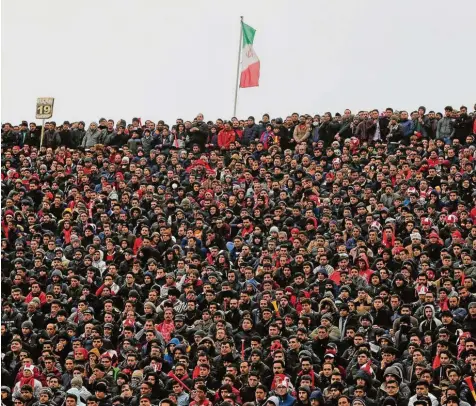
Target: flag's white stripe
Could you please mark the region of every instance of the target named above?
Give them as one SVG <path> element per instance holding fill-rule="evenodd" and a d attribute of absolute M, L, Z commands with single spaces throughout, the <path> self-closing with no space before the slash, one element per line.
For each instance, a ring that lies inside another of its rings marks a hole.
<path fill-rule="evenodd" d="M 250 43 L 250 45 L 245 45 L 242 50 L 242 71 L 246 70 L 249 66 L 255 63 L 259 62 L 259 59 L 254 51 L 253 47 Z"/>

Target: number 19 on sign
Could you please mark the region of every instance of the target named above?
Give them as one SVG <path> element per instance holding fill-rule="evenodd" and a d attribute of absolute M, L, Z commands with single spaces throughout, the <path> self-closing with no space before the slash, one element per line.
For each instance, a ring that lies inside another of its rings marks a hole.
<path fill-rule="evenodd" d="M 48 119 L 52 117 L 53 113 L 54 98 L 38 98 L 37 100 L 36 111 L 36 118 L 39 119 Z"/>

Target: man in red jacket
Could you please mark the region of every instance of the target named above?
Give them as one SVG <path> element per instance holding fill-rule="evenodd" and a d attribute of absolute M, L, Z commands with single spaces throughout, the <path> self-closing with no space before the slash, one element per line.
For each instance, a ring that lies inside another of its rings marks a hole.
<path fill-rule="evenodd" d="M 190 404 L 190 406 L 211 406 L 212 404 L 207 398 L 207 389 L 205 385 L 197 385 L 193 391 L 192 392 L 192 396 L 193 400 Z"/>
<path fill-rule="evenodd" d="M 46 302 L 46 295 L 43 291 L 42 293 L 40 285 L 38 282 L 35 282 L 31 284 L 31 292 L 26 296 L 25 300 L 26 303 L 30 303 L 34 297 L 37 297 L 40 301 L 41 306 L 43 306 Z"/>
<path fill-rule="evenodd" d="M 226 122 L 223 129 L 218 133 L 218 145 L 221 150 L 226 150 L 230 149 L 230 143 L 235 142 L 236 136 L 236 135 L 235 131 L 231 128 L 231 124 L 230 122 Z"/>

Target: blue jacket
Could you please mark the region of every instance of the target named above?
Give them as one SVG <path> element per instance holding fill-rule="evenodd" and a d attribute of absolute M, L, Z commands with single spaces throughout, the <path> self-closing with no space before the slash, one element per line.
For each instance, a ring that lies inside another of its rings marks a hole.
<path fill-rule="evenodd" d="M 404 137 L 409 137 L 412 135 L 413 135 L 414 130 L 414 126 L 412 121 L 410 120 L 404 120 L 406 121 L 401 121 L 400 124 L 403 130 L 403 133 Z"/>
<path fill-rule="evenodd" d="M 285 394 L 287 395 L 283 398 L 279 397 L 279 406 L 292 406 L 295 402 L 296 400 L 297 399 L 292 396 L 288 394 Z"/>
<path fill-rule="evenodd" d="M 256 124 L 255 124 L 251 126 L 251 127 L 247 125 L 244 127 L 243 133 L 242 144 L 246 146 L 250 145 L 251 141 L 254 141 L 254 139 L 258 139 L 260 138 L 260 134 L 259 133 L 260 127 Z"/>

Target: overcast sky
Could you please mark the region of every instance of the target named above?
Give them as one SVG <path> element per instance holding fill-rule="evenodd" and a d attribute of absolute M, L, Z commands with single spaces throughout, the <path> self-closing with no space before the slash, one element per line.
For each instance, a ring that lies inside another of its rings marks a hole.
<path fill-rule="evenodd" d="M 476 1 L 414 0 L 385 1 L 379 0 L 294 0 L 87 0 L 77 1 L 55 0 L 2 0 L 2 122 L 19 123 L 21 119 L 34 120 L 36 97 L 55 97 L 54 121 L 96 120 L 100 117 L 131 120 L 135 115 L 145 119 L 174 121 L 178 117 L 189 119 L 201 111 L 207 119 L 230 118 L 233 111 L 240 15 L 256 30 L 255 50 L 261 61 L 261 87 L 239 90 L 238 117 L 260 116 L 267 111 L 274 117 L 286 115 L 294 111 L 313 114 L 322 112 L 392 107 L 399 109 L 414 109 L 421 105 L 441 111 L 446 104 L 472 106 L 476 100 L 474 38 L 474 17 L 476 13 Z"/>

